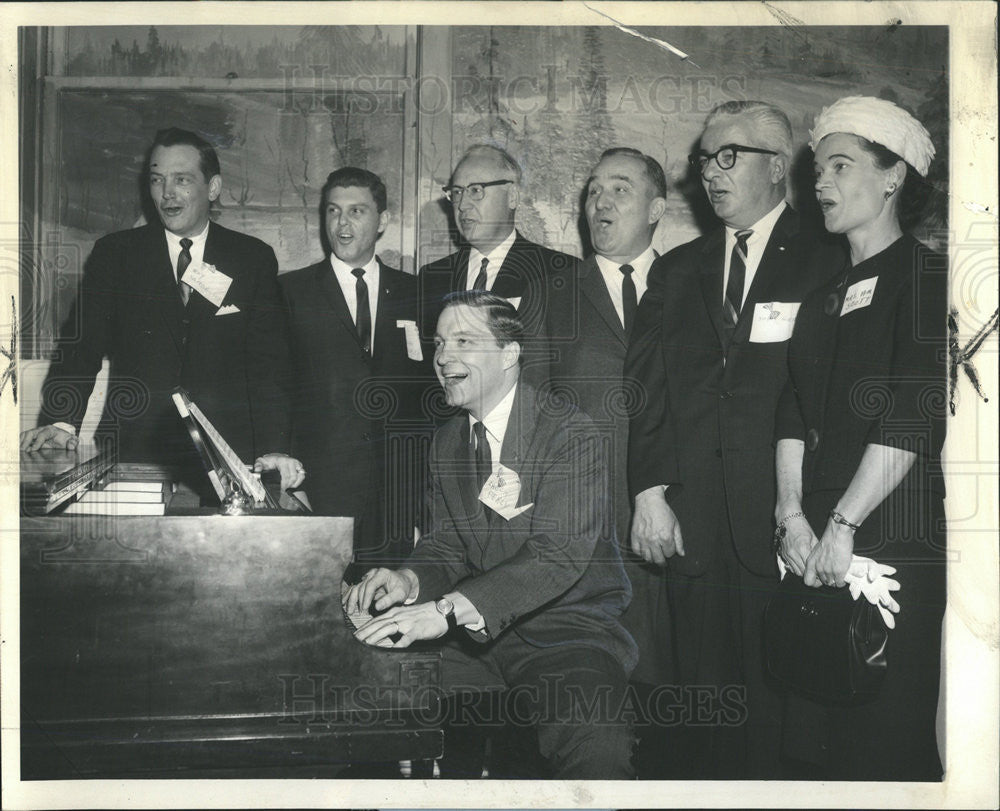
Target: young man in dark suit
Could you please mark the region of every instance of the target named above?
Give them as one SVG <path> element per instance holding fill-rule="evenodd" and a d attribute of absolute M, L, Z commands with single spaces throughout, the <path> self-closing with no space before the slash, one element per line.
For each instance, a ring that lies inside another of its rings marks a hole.
<path fill-rule="evenodd" d="M 521 168 L 507 152 L 494 146 L 472 146 L 457 163 L 445 192 L 450 201 L 457 230 L 465 243 L 457 252 L 422 267 L 418 276 L 422 306 L 421 323 L 423 335 L 429 341 L 433 336 L 444 298 L 449 292 L 474 289 L 490 291 L 505 298 L 513 304 L 525 327 L 525 342 L 522 362 L 526 379 L 537 385 L 548 376 L 550 353 L 545 331 L 545 320 L 555 275 L 575 265 L 576 258 L 526 240 L 515 228 L 515 218 L 520 199 Z"/>
<path fill-rule="evenodd" d="M 210 208 L 223 188 L 219 160 L 212 146 L 195 133 L 171 127 L 157 132 L 147 164 L 150 195 L 160 221 L 98 239 L 86 265 L 82 288 L 67 324 L 66 333 L 44 386 L 40 426 L 21 435 L 21 449 L 29 452 L 45 447 L 74 448 L 95 378 L 105 356 L 111 360 L 110 379 L 97 439 L 114 441 L 120 460 L 163 463 L 196 470 L 194 484 L 204 479 L 195 450 L 170 396 L 177 385 L 184 388 L 244 462 L 268 453 L 268 466 L 280 469 L 284 487 L 301 482 L 300 464 L 281 452 L 287 450 L 290 416 L 282 379 L 287 363 L 287 341 L 279 304 L 275 254 L 264 242 L 210 222 Z"/>
<path fill-rule="evenodd" d="M 810 260 L 818 236 L 801 226 L 798 215 L 783 200 L 792 150 L 791 130 L 785 114 L 767 103 L 727 102 L 710 113 L 697 152 L 690 157 L 721 225 L 717 229 L 668 253 L 654 264 L 638 312 L 624 374 L 639 381 L 645 390 L 644 407 L 636 411 L 630 424 L 629 479 L 635 502 L 631 541 L 646 560 L 666 568 L 674 644 L 681 684 L 691 691 L 708 689 L 706 722 L 684 748 L 675 777 L 776 778 L 781 705 L 764 678 L 761 639 L 761 613 L 778 578 L 771 542 L 775 497 L 773 431 L 777 401 L 787 379 L 786 351 L 799 301 L 822 280 L 822 270 Z"/>
<path fill-rule="evenodd" d="M 635 644 L 619 620 L 630 594 L 608 517 L 606 470 L 599 457 L 600 440 L 588 418 L 573 407 L 547 411 L 532 387 L 521 381 L 519 358 L 523 327 L 512 306 L 499 296 L 481 291 L 464 291 L 448 296 L 436 330 L 435 368 L 449 404 L 462 411 L 437 431 L 431 450 L 430 525 L 401 570 L 376 569 L 344 596 L 347 610 L 370 607 L 386 611 L 357 632 L 358 638 L 370 644 L 397 648 L 451 634 L 451 644 L 443 646 L 443 684 L 448 691 L 510 689 L 508 713 L 537 728 L 539 747 L 554 778 L 622 778 L 631 776 L 629 711 L 623 708 L 627 675 L 635 664 Z"/>
<path fill-rule="evenodd" d="M 330 174 L 323 189 L 322 215 L 328 256 L 316 264 L 281 275 L 279 281 L 288 316 L 294 367 L 293 400 L 294 405 L 293 454 L 302 460 L 308 473 L 304 486 L 313 510 L 321 514 L 355 518 L 355 558 L 361 567 L 398 560 L 412 548 L 419 480 L 406 465 L 404 436 L 391 425 L 417 413 L 429 370 L 423 363 L 417 325 L 416 278 L 385 265 L 375 254 L 376 243 L 389 221 L 385 185 L 378 176 L 362 168 L 344 167 Z"/>
<path fill-rule="evenodd" d="M 657 256 L 651 240 L 666 207 L 666 181 L 659 162 L 637 150 L 623 147 L 606 150 L 590 174 L 585 197 L 585 210 L 594 253 L 580 263 L 577 273 L 569 273 L 554 295 L 548 313 L 549 334 L 555 354 L 551 379 L 552 392 L 569 398 L 594 420 L 596 427 L 607 439 L 613 519 L 634 594 L 622 621 L 639 645 L 639 662 L 632 676 L 638 698 L 644 704 L 656 686 L 675 683 L 670 652 L 670 619 L 665 585 L 660 568 L 643 560 L 630 547 L 631 502 L 627 484 L 628 413 L 641 401 L 641 392 L 635 380 L 622 380 L 626 351 L 638 303 L 646 292 L 648 272 Z M 640 739 L 636 765 L 639 777 L 659 777 L 663 757 L 653 744 L 663 737 L 645 719 L 637 729 Z"/>

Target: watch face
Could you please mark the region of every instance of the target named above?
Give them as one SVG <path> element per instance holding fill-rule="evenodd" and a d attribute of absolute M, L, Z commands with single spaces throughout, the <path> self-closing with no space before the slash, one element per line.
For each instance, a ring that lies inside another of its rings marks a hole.
<path fill-rule="evenodd" d="M 441 598 L 435 602 L 436 610 L 446 617 L 454 612 L 454 606 L 453 602 L 446 598 Z"/>

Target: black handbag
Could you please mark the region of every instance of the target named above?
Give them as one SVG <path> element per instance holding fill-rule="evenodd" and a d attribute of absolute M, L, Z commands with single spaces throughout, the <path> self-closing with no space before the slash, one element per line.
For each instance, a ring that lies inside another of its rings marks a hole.
<path fill-rule="evenodd" d="M 788 572 L 766 606 L 764 619 L 765 666 L 772 677 L 790 689 L 818 702 L 840 705 L 857 705 L 873 700 L 878 694 L 887 670 L 888 630 L 877 608 L 862 597 L 854 601 L 847 587 L 807 587 L 802 579 Z"/>

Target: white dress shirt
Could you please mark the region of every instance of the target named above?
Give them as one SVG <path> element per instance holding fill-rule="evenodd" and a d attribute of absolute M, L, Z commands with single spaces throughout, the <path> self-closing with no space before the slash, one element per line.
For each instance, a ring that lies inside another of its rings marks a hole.
<path fill-rule="evenodd" d="M 747 294 L 751 286 L 765 248 L 775 225 L 787 205 L 783 199 L 777 206 L 750 227 L 753 233 L 747 240 L 747 249 L 746 270 L 741 305 L 745 302 Z M 724 275 L 722 288 L 723 302 L 724 303 L 729 278 L 731 257 L 733 249 L 736 244 L 736 232 L 743 229 L 735 229 L 725 226 L 725 244 Z"/>
<path fill-rule="evenodd" d="M 595 258 L 604 280 L 617 314 L 624 328 L 623 286 L 624 276 L 620 269 L 621 265 L 628 264 L 634 269 L 631 275 L 636 291 L 637 303 L 641 300 L 647 288 L 648 272 L 656 256 L 650 244 L 642 253 L 627 263 L 619 263 L 598 254 Z"/>
<path fill-rule="evenodd" d="M 503 441 L 509 420 L 517 387 L 516 382 L 498 403 L 482 420 L 486 431 L 486 436 L 490 447 L 492 467 L 492 473 L 496 473 L 500 466 L 500 458 Z M 472 427 L 477 420 L 469 413 L 470 441 L 474 441 L 474 435 Z"/>
<path fill-rule="evenodd" d="M 344 262 L 331 253 L 330 262 L 347 304 L 352 319 L 357 325 L 357 300 L 356 289 L 357 277 L 351 272 L 355 267 Z M 367 286 L 371 326 L 371 350 L 374 355 L 376 319 L 380 279 L 380 267 L 374 254 L 366 264 L 360 266 L 365 272 L 363 278 Z"/>
<path fill-rule="evenodd" d="M 486 290 L 492 290 L 497 275 L 507 255 L 515 240 L 516 232 L 513 228 L 510 233 L 500 244 L 487 254 L 484 254 L 474 247 L 471 248 L 467 270 L 465 289 L 470 290 L 474 287 L 475 281 L 481 271 L 482 258 L 487 258 L 489 262 L 487 269 Z"/>
<path fill-rule="evenodd" d="M 205 227 L 201 233 L 192 237 L 188 237 L 192 242 L 190 249 L 191 261 L 189 267 L 198 267 L 202 262 L 210 223 L 206 223 Z M 179 281 L 177 277 L 177 262 L 182 249 L 180 242 L 182 237 L 170 231 L 165 229 L 166 240 L 175 282 Z"/>

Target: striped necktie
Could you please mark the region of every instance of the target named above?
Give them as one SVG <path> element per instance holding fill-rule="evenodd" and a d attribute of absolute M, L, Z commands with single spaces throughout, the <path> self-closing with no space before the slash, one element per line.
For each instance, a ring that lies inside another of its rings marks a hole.
<path fill-rule="evenodd" d="M 731 326 L 735 326 L 738 322 L 742 306 L 746 272 L 747 250 L 747 242 L 753 231 L 748 229 L 735 232 L 736 242 L 733 248 L 730 260 L 730 269 L 724 304 L 726 316 Z"/>

